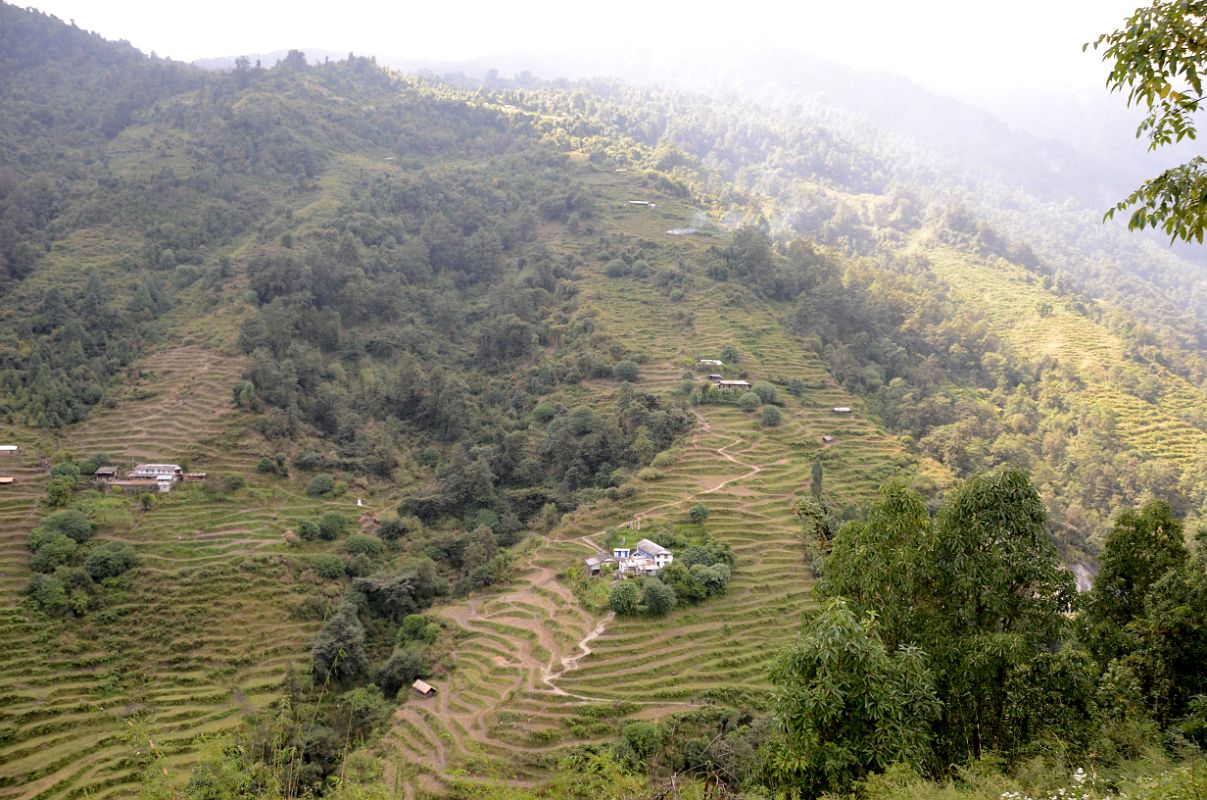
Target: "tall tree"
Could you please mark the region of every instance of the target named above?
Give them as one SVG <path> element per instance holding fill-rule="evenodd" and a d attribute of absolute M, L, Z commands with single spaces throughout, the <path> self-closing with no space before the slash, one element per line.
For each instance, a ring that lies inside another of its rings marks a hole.
<path fill-rule="evenodd" d="M 1071 575 L 1060 567 L 1056 549 L 1048 542 L 1044 507 L 1026 474 L 1012 468 L 972 478 L 951 495 L 935 521 L 930 520 L 920 497 L 902 486 L 888 486 L 865 520 L 847 524 L 837 534 L 818 589 L 826 597 L 849 597 L 856 613 L 876 613 L 883 621 L 877 632 L 889 647 L 917 646 L 928 654 L 943 708 L 933 732 L 936 764 L 960 763 L 991 751 L 1011 759 L 1043 732 L 1058 732 L 1067 739 L 1085 731 L 1092 673 L 1086 656 L 1068 645 L 1066 614 L 1075 595 Z"/>
<path fill-rule="evenodd" d="M 924 654 L 911 646 L 890 652 L 878 635 L 875 615 L 857 616 L 843 600 L 833 601 L 806 625 L 798 638 L 781 652 L 773 669 L 775 717 L 780 731 L 770 746 L 767 762 L 769 778 L 793 796 L 815 797 L 826 791 L 846 791 L 860 778 L 900 761 L 922 770 L 929 757 L 929 729 L 939 712 L 939 703 Z"/>
<path fill-rule="evenodd" d="M 1166 501 L 1153 500 L 1139 510 L 1127 509 L 1120 514 L 1106 539 L 1099 562 L 1100 570 L 1093 587 L 1086 598 L 1084 618 L 1089 640 L 1103 663 L 1121 655 L 1127 648 L 1127 625 L 1143 614 L 1147 597 L 1152 586 L 1167 573 L 1185 563 L 1190 556 L 1184 541 L 1183 527 Z"/>

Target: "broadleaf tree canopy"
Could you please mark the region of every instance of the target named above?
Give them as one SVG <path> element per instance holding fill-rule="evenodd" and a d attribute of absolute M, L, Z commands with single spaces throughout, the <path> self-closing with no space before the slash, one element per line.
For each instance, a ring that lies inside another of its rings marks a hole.
<path fill-rule="evenodd" d="M 1138 8 L 1117 31 L 1102 35 L 1082 49 L 1102 50 L 1103 62 L 1114 63 L 1106 83 L 1111 92 L 1125 92 L 1128 105 L 1144 106 L 1149 112 L 1137 130 L 1137 137 L 1147 137 L 1150 150 L 1197 136 L 1195 116 L 1204 103 L 1203 73 L 1207 71 L 1207 0 L 1154 0 L 1151 6 Z M 1203 242 L 1207 219 L 1207 160 L 1198 155 L 1183 164 L 1171 167 L 1142 185 L 1106 213 L 1106 219 L 1130 209 L 1129 229 L 1161 228 L 1175 240 Z"/>

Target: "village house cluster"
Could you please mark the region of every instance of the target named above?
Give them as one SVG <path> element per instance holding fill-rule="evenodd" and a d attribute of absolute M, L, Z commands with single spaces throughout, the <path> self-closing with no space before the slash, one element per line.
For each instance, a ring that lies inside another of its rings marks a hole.
<path fill-rule="evenodd" d="M 596 556 L 585 559 L 588 575 L 599 576 L 602 572 L 604 564 L 613 563 L 617 564 L 616 573 L 619 577 L 636 576 L 654 576 L 672 562 L 674 557 L 671 551 L 648 539 L 641 539 L 634 547 L 630 547 L 624 542 L 614 547 L 610 556 L 602 553 Z"/>
<path fill-rule="evenodd" d="M 750 390 L 751 384 L 744 380 L 728 380 L 720 373 L 709 373 L 706 378 L 719 388 L 724 389 L 743 389 Z M 719 368 L 724 366 L 724 362 L 716 359 L 706 359 L 702 358 L 697 360 L 700 366 Z"/>
<path fill-rule="evenodd" d="M 95 482 L 103 487 L 115 487 L 152 490 L 162 493 L 169 492 L 178 482 L 203 480 L 207 477 L 206 473 L 185 473 L 181 466 L 174 464 L 137 464 L 122 477 L 119 468 L 115 466 L 103 466 L 96 469 L 93 478 Z"/>

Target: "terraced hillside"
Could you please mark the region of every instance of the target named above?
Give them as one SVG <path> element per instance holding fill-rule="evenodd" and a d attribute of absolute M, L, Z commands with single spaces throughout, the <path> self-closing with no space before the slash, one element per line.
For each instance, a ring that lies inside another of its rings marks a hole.
<path fill-rule="evenodd" d="M 184 774 L 197 740 L 232 728 L 245 710 L 267 703 L 278 689 L 286 665 L 302 658 L 311 625 L 292 617 L 290 607 L 304 592 L 298 559 L 285 556 L 282 533 L 317 503 L 270 485 L 255 486 L 228 497 L 210 498 L 190 484 L 158 498 L 154 510 L 136 511 L 135 497 L 95 500 L 90 510 L 101 525 L 98 539 L 130 542 L 141 561 L 119 587 L 106 589 L 103 605 L 78 623 L 49 620 L 23 603 L 23 589 L 28 578 L 26 537 L 39 518 L 48 453 L 64 447 L 78 454 L 105 452 L 115 459 L 187 461 L 191 469 L 220 474 L 252 474 L 253 463 L 238 411 L 228 401 L 241 361 L 186 344 L 159 351 L 138 365 L 143 377 L 118 407 L 97 414 L 62 440 L 27 441 L 14 470 L 21 481 L 0 500 L 0 633 L 6 646 L 0 660 L 0 798 L 28 798 L 129 796 L 144 768 L 155 760 L 175 775 Z"/>
<path fill-rule="evenodd" d="M 1121 368 L 1142 369 L 1126 358 L 1126 343 L 1092 320 L 1058 302 L 1024 270 L 1000 263 L 990 266 L 969 255 L 943 249 L 930 255 L 931 268 L 949 284 L 956 296 L 978 308 L 991 319 L 1001 337 L 1012 347 L 1014 356 L 1026 360 L 1048 357 L 1072 365 L 1086 382 L 1078 397 L 1068 398 L 1112 410 L 1119 438 L 1146 456 L 1171 461 L 1181 470 L 1194 469 L 1207 450 L 1207 427 L 1203 421 L 1203 409 L 1207 407 L 1207 396 L 1180 376 L 1157 364 L 1145 364 L 1141 371 L 1160 382 L 1160 399 L 1146 399 L 1126 390 L 1114 377 Z"/>
<path fill-rule="evenodd" d="M 577 742 L 602 740 L 613 734 L 623 719 L 657 717 L 704 702 L 726 702 L 759 695 L 767 688 L 765 669 L 777 646 L 794 633 L 810 603 L 810 579 L 790 505 L 793 495 L 808 491 L 812 459 L 823 456 L 826 497 L 839 506 L 865 501 L 893 474 L 926 472 L 929 479 L 947 482 L 942 470 L 906 455 L 898 443 L 858 414 L 835 415 L 833 406 L 859 404 L 835 384 L 815 358 L 785 336 L 772 311 L 758 305 L 739 287 L 701 280 L 676 303 L 639 279 L 609 279 L 595 272 L 580 279 L 585 309 L 601 331 L 624 337 L 629 346 L 645 355 L 640 386 L 659 393 L 675 390 L 700 357 L 715 356 L 725 344 L 735 344 L 743 355 L 736 367 L 752 382 L 769 377 L 802 379 L 810 388 L 800 400 L 786 395 L 782 425 L 762 429 L 751 415 L 732 406 L 698 406 L 698 425 L 669 466 L 636 484 L 638 491 L 629 499 L 580 509 L 549 538 L 533 545 L 511 589 L 446 607 L 440 613 L 459 630 L 454 669 L 435 699 L 409 698 L 378 751 L 387 764 L 398 764 L 409 796 L 460 781 L 534 782 L 553 762 L 560 749 Z M 732 544 L 738 560 L 729 594 L 660 619 L 599 617 L 584 610 L 559 575 L 582 568 L 582 558 L 598 550 L 607 529 L 627 525 L 645 533 L 684 521 L 689 504 L 707 505 L 709 533 Z M 659 197 L 660 216 L 649 223 L 650 235 L 690 219 L 692 208 Z M 612 225 L 624 224 L 624 177 L 598 177 L 598 190 L 613 200 Z M 679 240 L 659 256 L 689 260 L 699 256 L 709 240 Z M 600 382 L 583 394 L 608 403 L 615 386 Z"/>

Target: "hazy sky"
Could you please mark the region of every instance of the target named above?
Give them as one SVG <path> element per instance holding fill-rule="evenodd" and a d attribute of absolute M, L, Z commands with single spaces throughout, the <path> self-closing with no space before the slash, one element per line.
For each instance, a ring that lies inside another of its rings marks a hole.
<path fill-rule="evenodd" d="M 636 48 L 672 54 L 767 45 L 789 46 L 851 66 L 897 72 L 939 89 L 966 94 L 993 94 L 1021 88 L 1068 89 L 1102 85 L 1103 70 L 1096 55 L 1082 53 L 1080 44 L 1116 27 L 1142 0 L 829 0 L 742 1 L 722 4 L 619 0 L 608 3 L 573 3 L 562 0 L 384 2 L 364 0 L 296 0 L 287 3 L 237 0 L 179 3 L 156 0 L 19 0 L 113 39 L 126 39 L 141 49 L 184 60 L 297 48 L 316 48 L 408 58 L 461 59 L 519 50 L 558 54 Z"/>

